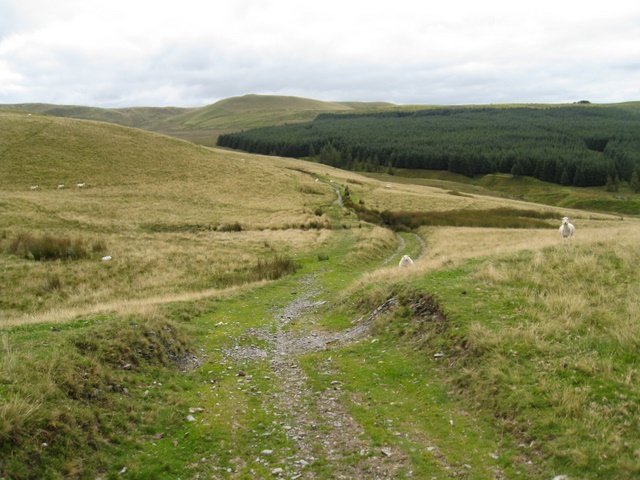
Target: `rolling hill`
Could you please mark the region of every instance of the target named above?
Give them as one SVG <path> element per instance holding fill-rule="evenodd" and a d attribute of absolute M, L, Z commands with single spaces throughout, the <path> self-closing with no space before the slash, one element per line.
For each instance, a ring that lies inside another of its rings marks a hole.
<path fill-rule="evenodd" d="M 491 195 L 491 185 L 458 184 L 451 174 L 434 185 L 389 176 L 375 179 L 312 162 L 209 148 L 137 128 L 12 110 L 0 112 L 0 447 L 0 477 L 13 478 L 349 478 L 551 478 L 638 478 L 638 386 L 640 222 L 636 219 L 529 203 Z M 419 225 L 409 231 L 394 231 L 361 219 L 362 210 L 436 214 L 456 223 Z M 570 215 L 577 227 L 576 236 L 564 244 L 557 233 L 558 219 Z M 505 228 L 496 222 L 504 218 L 536 217 L 523 228 Z M 396 267 L 403 253 L 416 259 L 410 270 Z M 541 185 L 527 182 L 530 196 Z"/>
<path fill-rule="evenodd" d="M 101 121 L 143 129 L 172 136 L 208 146 L 215 146 L 217 136 L 221 133 L 227 133 L 249 128 L 307 121 L 313 120 L 319 113 L 346 112 L 367 109 L 378 109 L 392 105 L 384 102 L 327 102 L 290 96 L 250 95 L 228 98 L 207 106 L 191 108 L 167 107 L 137 107 L 108 109 L 92 107 L 43 104 L 12 104 L 0 105 L 0 108 L 64 117 Z"/>

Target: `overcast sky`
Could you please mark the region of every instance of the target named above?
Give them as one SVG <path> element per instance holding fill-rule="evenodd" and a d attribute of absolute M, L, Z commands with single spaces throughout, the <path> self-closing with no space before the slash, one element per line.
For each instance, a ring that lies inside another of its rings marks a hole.
<path fill-rule="evenodd" d="M 610 0 L 603 2 L 564 0 L 444 0 L 436 2 L 427 0 L 322 0 L 98 0 L 0 0 L 0 103 L 47 103 L 110 107 L 141 106 L 204 106 L 225 98 L 252 93 L 296 96 L 331 101 L 385 101 L 401 104 L 429 104 L 560 103 L 587 100 L 597 104 L 640 100 L 640 0 Z"/>

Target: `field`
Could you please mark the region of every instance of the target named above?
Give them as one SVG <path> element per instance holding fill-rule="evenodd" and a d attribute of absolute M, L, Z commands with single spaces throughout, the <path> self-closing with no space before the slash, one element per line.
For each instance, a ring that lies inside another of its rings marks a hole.
<path fill-rule="evenodd" d="M 309 162 L 209 148 L 148 132 L 97 122 L 0 110 L 0 400 L 0 478 L 214 478 L 465 478 L 469 479 L 636 478 L 640 474 L 638 308 L 640 220 L 619 212 L 573 209 L 577 198 L 616 202 L 616 194 L 544 184 L 530 187 L 520 200 L 501 178 L 479 185 L 448 178 L 369 177 Z M 395 231 L 362 220 L 365 209 L 444 218 L 456 216 L 462 225 L 431 224 Z M 505 229 L 503 216 L 517 217 L 535 212 L 540 223 Z M 577 225 L 576 237 L 562 242 L 557 228 L 565 214 Z M 396 264 L 404 253 L 416 259 L 412 269 L 399 269 Z M 471 227 L 479 214 L 489 227 Z M 549 204 L 535 196 L 544 187 Z"/>

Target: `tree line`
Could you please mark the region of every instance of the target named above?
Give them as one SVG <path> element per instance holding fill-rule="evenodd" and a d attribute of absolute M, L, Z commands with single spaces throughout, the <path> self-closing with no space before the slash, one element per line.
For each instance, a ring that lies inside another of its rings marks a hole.
<path fill-rule="evenodd" d="M 218 145 L 260 154 L 313 159 L 332 166 L 349 170 L 384 171 L 391 173 L 396 169 L 446 170 L 471 177 L 491 173 L 509 173 L 515 176 L 531 176 L 544 181 L 573 186 L 598 186 L 623 181 L 636 181 L 640 170 L 640 109 L 632 106 L 598 106 L 581 104 L 568 106 L 534 107 L 463 107 L 435 108 L 412 111 L 395 110 L 375 113 L 321 114 L 312 122 L 260 128 L 222 135 L 218 139 Z"/>

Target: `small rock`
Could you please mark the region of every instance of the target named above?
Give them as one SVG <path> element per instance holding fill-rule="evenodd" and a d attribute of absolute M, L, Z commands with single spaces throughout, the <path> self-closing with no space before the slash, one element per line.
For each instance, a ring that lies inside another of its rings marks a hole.
<path fill-rule="evenodd" d="M 262 452 L 261 450 L 261 455 L 269 456 L 273 455 L 273 450 L 263 450 Z"/>
<path fill-rule="evenodd" d="M 564 475 L 558 475 L 554 477 L 553 476 L 553 480 L 568 480 L 569 478 L 568 476 L 563 474 Z"/>
<path fill-rule="evenodd" d="M 127 472 L 127 467 L 123 467 L 121 471 L 118 473 L 122 475 L 123 474 Z"/>
<path fill-rule="evenodd" d="M 385 456 L 390 457 L 392 456 L 392 452 L 391 448 L 387 447 L 383 447 L 382 449 L 381 447 L 381 451 Z"/>
<path fill-rule="evenodd" d="M 280 475 L 284 472 L 283 468 L 275 468 L 270 472 L 274 475 Z"/>
<path fill-rule="evenodd" d="M 196 421 L 196 418 L 192 415 L 188 415 L 186 418 L 187 421 L 192 422 Z"/>

